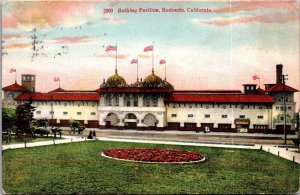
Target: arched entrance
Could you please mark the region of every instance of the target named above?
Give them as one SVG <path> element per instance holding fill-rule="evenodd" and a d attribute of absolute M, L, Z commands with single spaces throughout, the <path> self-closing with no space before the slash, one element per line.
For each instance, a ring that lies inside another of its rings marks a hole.
<path fill-rule="evenodd" d="M 143 118 L 143 123 L 148 126 L 149 129 L 155 129 L 158 122 L 158 121 L 155 115 L 148 113 L 150 114 L 145 115 L 144 120 Z"/>
<path fill-rule="evenodd" d="M 125 116 L 124 121 L 124 129 L 137 129 L 137 121 L 138 123 L 136 115 L 132 113 L 129 113 Z"/>
<path fill-rule="evenodd" d="M 118 124 L 119 120 L 116 114 L 114 113 L 109 113 L 108 115 L 107 113 L 106 120 L 105 119 L 106 123 L 105 127 L 108 128 L 112 128 Z"/>

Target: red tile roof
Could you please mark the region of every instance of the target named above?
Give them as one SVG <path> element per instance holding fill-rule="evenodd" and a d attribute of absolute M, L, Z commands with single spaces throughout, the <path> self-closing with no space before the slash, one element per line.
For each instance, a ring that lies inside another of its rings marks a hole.
<path fill-rule="evenodd" d="M 186 94 L 191 93 L 241 93 L 241 91 L 239 90 L 222 90 L 218 89 L 216 90 L 175 90 L 171 92 L 176 93 L 188 93 Z"/>
<path fill-rule="evenodd" d="M 16 83 L 13 84 L 2 88 L 3 91 L 30 91 L 28 89 Z"/>
<path fill-rule="evenodd" d="M 63 92 L 67 91 L 63 89 L 59 87 L 59 88 L 53 90 L 48 92 L 49 93 L 55 93 L 59 92 Z"/>
<path fill-rule="evenodd" d="M 131 93 L 141 93 L 139 92 L 148 93 L 154 92 L 158 93 L 161 92 L 165 93 L 169 93 L 172 91 L 162 88 L 157 88 L 159 87 L 152 88 L 136 87 L 126 87 L 122 88 L 101 88 L 95 91 L 102 93 L 116 92 Z"/>
<path fill-rule="evenodd" d="M 164 101 L 167 102 L 213 102 L 232 103 L 273 103 L 274 101 L 272 97 L 268 95 L 263 95 L 233 94 L 174 94 L 167 96 Z"/>
<path fill-rule="evenodd" d="M 283 84 L 277 84 L 271 87 L 267 90 L 265 91 L 268 92 L 282 92 L 283 90 Z M 285 87 L 285 91 L 288 92 L 299 92 L 299 90 L 293 88 L 287 85 Z"/>
<path fill-rule="evenodd" d="M 15 100 L 28 100 L 31 98 L 32 100 L 39 101 L 52 101 L 50 100 L 59 101 L 57 100 L 66 101 L 99 101 L 100 97 L 98 94 L 77 93 L 36 93 L 32 94 L 26 93 L 27 94 L 22 94 L 16 97 Z"/>

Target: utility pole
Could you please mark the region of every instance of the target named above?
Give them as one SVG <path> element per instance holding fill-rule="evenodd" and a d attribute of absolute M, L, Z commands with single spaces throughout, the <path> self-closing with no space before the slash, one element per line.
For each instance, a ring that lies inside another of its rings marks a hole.
<path fill-rule="evenodd" d="M 282 78 L 283 90 L 283 103 L 284 119 L 284 142 L 286 149 L 287 147 L 287 139 L 286 124 L 286 105 L 285 90 L 285 80 L 288 80 L 287 75 L 282 74 Z"/>

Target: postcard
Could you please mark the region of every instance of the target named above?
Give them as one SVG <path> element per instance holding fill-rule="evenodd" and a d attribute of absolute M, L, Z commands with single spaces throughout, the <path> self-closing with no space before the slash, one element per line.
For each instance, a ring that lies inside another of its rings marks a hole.
<path fill-rule="evenodd" d="M 2 193 L 47 194 L 70 194 L 74 193 L 93 194 L 121 193 L 130 194 L 154 194 L 179 193 L 190 194 L 293 193 L 299 192 L 299 114 L 300 110 L 299 21 L 299 0 L 263 1 L 124 1 L 120 0 L 100 1 L 7 1 L 2 2 Z"/>

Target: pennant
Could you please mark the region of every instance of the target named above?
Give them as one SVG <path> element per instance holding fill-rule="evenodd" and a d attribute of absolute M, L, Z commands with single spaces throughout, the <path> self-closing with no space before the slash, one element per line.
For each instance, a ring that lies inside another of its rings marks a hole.
<path fill-rule="evenodd" d="M 60 81 L 60 78 L 58 77 L 54 77 L 54 82 L 56 82 Z"/>
<path fill-rule="evenodd" d="M 117 46 L 116 45 L 114 46 L 108 45 L 110 46 L 107 46 L 105 51 L 107 52 L 112 51 L 116 51 L 117 50 Z"/>
<path fill-rule="evenodd" d="M 149 45 L 151 46 L 148 46 L 144 48 L 144 52 L 153 51 L 153 45 Z"/>
<path fill-rule="evenodd" d="M 257 75 L 253 75 L 255 76 L 252 76 L 253 80 L 256 80 L 260 79 Z"/>
<path fill-rule="evenodd" d="M 16 69 L 12 68 L 10 69 L 10 73 L 16 72 Z"/>
<path fill-rule="evenodd" d="M 138 63 L 138 59 L 132 59 L 131 64 L 137 64 Z"/>
<path fill-rule="evenodd" d="M 161 64 L 161 65 L 166 63 L 166 61 L 164 60 L 160 60 L 159 64 Z"/>

